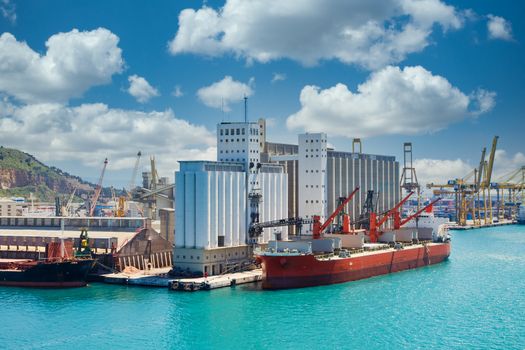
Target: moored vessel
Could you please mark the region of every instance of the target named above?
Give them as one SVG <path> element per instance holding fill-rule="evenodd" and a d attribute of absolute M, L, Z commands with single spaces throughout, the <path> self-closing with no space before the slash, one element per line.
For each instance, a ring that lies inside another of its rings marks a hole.
<path fill-rule="evenodd" d="M 82 230 L 80 237 L 79 247 L 74 251 L 72 241 L 65 241 L 62 239 L 58 242 L 51 242 L 46 245 L 46 257 L 43 259 L 29 260 L 19 259 L 0 259 L 0 286 L 36 287 L 43 288 L 58 288 L 79 287 L 86 286 L 88 274 L 95 264 L 95 259 L 92 258 L 89 246 L 89 240 L 86 230 Z"/>
<path fill-rule="evenodd" d="M 79 287 L 87 285 L 87 276 L 94 264 L 94 259 L 75 259 L 55 261 L 51 260 L 4 260 L 0 261 L 0 285 L 7 286 L 54 288 Z"/>
<path fill-rule="evenodd" d="M 259 249 L 254 252 L 263 269 L 263 289 L 277 289 L 307 287 L 352 281 L 439 263 L 447 259 L 451 250 L 450 237 L 445 219 L 434 217 L 432 207 L 435 201 L 405 219 L 399 217 L 399 208 L 409 198 L 410 194 L 380 219 L 373 213 L 367 217 L 367 229 L 351 229 L 347 227 L 335 234 L 323 234 L 322 232 L 350 199 L 356 191 L 354 191 L 347 199 L 330 217 L 324 224 L 320 224 L 317 218 L 313 219 L 314 233 L 312 239 L 301 239 L 294 241 L 271 241 L 266 249 Z M 391 216 L 395 227 L 389 231 L 379 229 Z"/>
<path fill-rule="evenodd" d="M 414 244 L 397 242 L 393 245 L 378 243 L 365 243 L 361 249 L 344 248 L 335 248 L 330 252 L 333 242 L 337 247 L 336 238 L 329 238 L 318 241 L 323 242 L 329 241 L 327 251 L 317 251 L 309 249 L 313 241 L 296 241 L 289 245 L 284 242 L 273 243 L 268 250 L 257 253 L 257 257 L 261 263 L 263 271 L 263 288 L 271 289 L 295 288 L 347 282 L 439 263 L 448 258 L 450 254 L 450 242 L 448 238 L 441 242 L 428 241 Z M 300 250 L 301 243 L 307 250 Z"/>

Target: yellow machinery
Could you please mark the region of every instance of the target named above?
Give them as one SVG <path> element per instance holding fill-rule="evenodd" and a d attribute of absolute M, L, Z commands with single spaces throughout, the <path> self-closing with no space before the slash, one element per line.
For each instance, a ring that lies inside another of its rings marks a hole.
<path fill-rule="evenodd" d="M 125 196 L 119 196 L 118 201 L 115 199 L 116 204 L 115 217 L 125 217 L 127 212 L 127 204 L 131 199 L 132 195 L 131 194 L 135 185 L 136 177 L 140 161 L 141 155 L 141 151 L 139 151 L 134 165 L 131 180 L 129 186 L 129 190 L 127 190 Z"/>
<path fill-rule="evenodd" d="M 447 184 L 437 184 L 431 183 L 426 186 L 430 189 L 434 188 L 433 194 L 437 196 L 448 195 L 453 195 L 455 199 L 456 219 L 460 226 L 466 226 L 468 215 L 470 212 L 474 225 L 481 225 L 483 218 L 485 224 L 492 223 L 493 219 L 491 192 L 491 180 L 497 143 L 499 137 L 495 136 L 493 140 L 488 162 L 485 160 L 486 148 L 483 148 L 480 162 L 478 167 L 469 172 L 465 177 L 447 181 Z"/>
<path fill-rule="evenodd" d="M 523 195 L 525 188 L 525 166 L 522 166 L 501 177 L 500 181 L 491 184 L 491 188 L 497 190 L 497 215 L 498 219 L 505 218 L 511 219 L 511 220 L 516 218 L 518 213 L 518 207 L 523 201 Z M 505 196 L 505 192 L 507 192 L 507 196 Z M 499 195 L 501 190 L 501 196 Z"/>

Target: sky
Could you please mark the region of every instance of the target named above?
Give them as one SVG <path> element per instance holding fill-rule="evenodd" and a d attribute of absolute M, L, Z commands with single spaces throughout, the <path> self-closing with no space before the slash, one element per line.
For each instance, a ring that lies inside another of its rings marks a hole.
<path fill-rule="evenodd" d="M 495 175 L 502 175 L 525 164 L 523 138 L 525 127 L 525 28 L 521 17 L 525 12 L 524 1 L 356 0 L 332 0 L 329 7 L 323 0 L 228 0 L 224 1 L 46 0 L 0 0 L 0 145 L 29 152 L 42 161 L 96 183 L 106 156 L 109 160 L 104 184 L 122 187 L 129 184 L 138 150 L 143 151 L 139 171 L 148 170 L 150 156 L 155 156 L 160 175 L 172 178 L 180 160 L 216 159 L 216 124 L 222 121 L 238 121 L 244 118 L 243 96 L 248 96 L 248 119 L 267 118 L 267 140 L 295 144 L 299 132 L 326 132 L 335 149 L 350 151 L 353 137 L 361 137 L 365 153 L 393 155 L 402 162 L 404 141 L 413 143 L 416 170 L 421 183 L 465 176 L 479 161 L 483 146 L 489 149 L 494 135 L 499 136 Z"/>

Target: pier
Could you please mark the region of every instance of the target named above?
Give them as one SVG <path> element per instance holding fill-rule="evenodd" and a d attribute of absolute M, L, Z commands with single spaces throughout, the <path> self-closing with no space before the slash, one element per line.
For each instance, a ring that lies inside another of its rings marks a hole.
<path fill-rule="evenodd" d="M 209 277 L 174 279 L 169 286 L 170 290 L 179 291 L 188 291 L 209 290 L 231 286 L 232 287 L 241 284 L 252 283 L 257 282 L 262 280 L 262 269 L 257 269 L 255 270 L 238 272 Z"/>
<path fill-rule="evenodd" d="M 250 283 L 254 283 L 262 280 L 262 269 L 257 269 L 248 271 L 229 273 L 215 276 L 191 278 L 173 278 L 168 275 L 170 268 L 162 268 L 160 269 L 152 269 L 148 271 L 139 270 L 135 272 L 121 272 L 101 275 L 97 277 L 97 281 L 110 284 L 131 285 L 149 287 L 163 287 L 175 291 L 188 291 L 209 290 L 227 287 L 231 287 L 242 284 Z"/>
<path fill-rule="evenodd" d="M 467 224 L 462 226 L 455 224 L 448 225 L 449 229 L 456 230 L 467 230 L 483 228 L 504 226 L 516 224 L 518 222 L 515 220 L 500 220 L 499 222 L 495 222 L 486 224 L 481 224 L 477 225 L 472 222 L 467 222 Z"/>

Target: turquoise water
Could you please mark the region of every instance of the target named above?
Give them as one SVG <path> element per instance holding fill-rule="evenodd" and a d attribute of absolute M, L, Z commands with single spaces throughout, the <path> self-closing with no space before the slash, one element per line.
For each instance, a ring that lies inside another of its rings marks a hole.
<path fill-rule="evenodd" d="M 192 349 L 219 348 L 278 349 L 282 348 L 301 349 L 363 348 L 370 349 L 430 348 L 447 349 L 525 349 L 525 226 L 508 226 L 497 228 L 453 233 L 453 251 L 450 260 L 439 265 L 339 285 L 284 291 L 262 291 L 252 286 L 241 286 L 208 292 L 186 293 L 170 292 L 166 290 L 94 284 L 86 288 L 66 290 L 37 290 L 0 287 L 0 349 L 112 349 L 119 348 L 138 349 L 151 348 Z"/>

